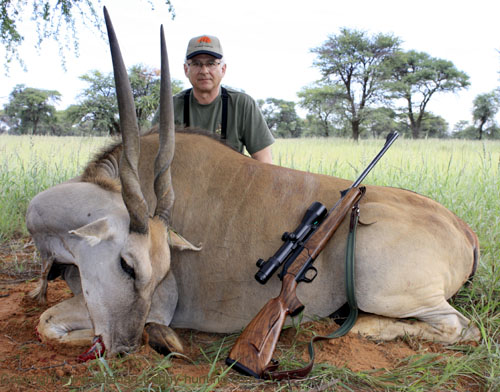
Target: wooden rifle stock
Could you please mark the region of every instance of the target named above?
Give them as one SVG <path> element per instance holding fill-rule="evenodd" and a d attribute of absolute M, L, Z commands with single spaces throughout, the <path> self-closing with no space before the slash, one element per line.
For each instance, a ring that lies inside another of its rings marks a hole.
<path fill-rule="evenodd" d="M 279 296 L 270 300 L 266 304 L 247 326 L 235 343 L 228 356 L 226 363 L 242 374 L 262 378 L 265 372 L 273 371 L 276 367 L 272 361 L 272 357 L 283 326 L 287 315 L 294 315 L 300 313 L 304 306 L 296 296 L 296 291 L 297 283 L 292 275 L 286 275 L 283 280 L 282 288 Z"/>
<path fill-rule="evenodd" d="M 242 374 L 253 376 L 257 378 L 273 378 L 272 372 L 279 366 L 272 359 L 279 337 L 287 315 L 295 316 L 303 310 L 304 306 L 298 299 L 296 295 L 296 287 L 300 281 L 307 280 L 306 275 L 307 271 L 312 268 L 312 264 L 341 224 L 348 213 L 364 194 L 365 187 L 350 187 L 336 204 L 322 223 L 305 243 L 301 252 L 283 274 L 282 287 L 279 296 L 270 300 L 247 326 L 236 341 L 229 354 L 226 363 Z"/>

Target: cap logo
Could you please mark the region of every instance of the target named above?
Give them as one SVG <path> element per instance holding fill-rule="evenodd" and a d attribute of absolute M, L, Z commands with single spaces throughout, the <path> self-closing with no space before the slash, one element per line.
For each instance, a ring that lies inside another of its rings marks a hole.
<path fill-rule="evenodd" d="M 196 41 L 199 43 L 211 43 L 211 39 L 207 36 L 203 36 L 201 37 Z"/>

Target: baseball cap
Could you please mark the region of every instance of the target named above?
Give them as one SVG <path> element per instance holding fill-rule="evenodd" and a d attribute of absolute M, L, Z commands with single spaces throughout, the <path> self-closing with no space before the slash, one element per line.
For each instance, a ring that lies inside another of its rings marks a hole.
<path fill-rule="evenodd" d="M 190 59 L 195 56 L 201 54 L 207 54 L 215 57 L 219 59 L 223 58 L 223 51 L 218 38 L 213 36 L 205 35 L 192 38 L 189 42 L 186 54 L 186 59 Z"/>

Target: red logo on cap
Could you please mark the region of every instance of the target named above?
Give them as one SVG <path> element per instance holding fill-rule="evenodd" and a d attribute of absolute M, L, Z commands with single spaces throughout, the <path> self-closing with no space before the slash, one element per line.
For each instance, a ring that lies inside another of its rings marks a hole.
<path fill-rule="evenodd" d="M 204 37 L 200 37 L 197 42 L 200 43 L 211 43 L 211 39 L 207 36 L 202 36 Z"/>

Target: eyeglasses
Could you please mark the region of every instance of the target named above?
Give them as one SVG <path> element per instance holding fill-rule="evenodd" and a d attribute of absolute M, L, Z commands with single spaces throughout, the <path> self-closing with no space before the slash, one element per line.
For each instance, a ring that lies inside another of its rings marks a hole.
<path fill-rule="evenodd" d="M 188 66 L 193 68 L 195 70 L 200 70 L 205 66 L 206 66 L 208 70 L 213 70 L 221 64 L 221 63 L 222 62 L 213 60 L 205 63 L 198 61 L 193 61 L 189 62 L 191 63 L 187 63 Z"/>

